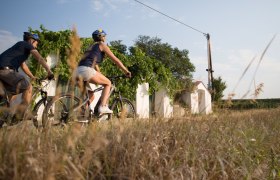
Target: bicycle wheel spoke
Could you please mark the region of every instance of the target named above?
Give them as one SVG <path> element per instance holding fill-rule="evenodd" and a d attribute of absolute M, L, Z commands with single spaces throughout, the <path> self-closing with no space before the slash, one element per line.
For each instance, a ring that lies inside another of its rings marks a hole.
<path fill-rule="evenodd" d="M 136 118 L 136 114 L 134 106 L 128 99 L 124 98 L 122 98 L 122 102 L 120 99 L 116 99 L 113 103 L 112 107 L 111 107 L 113 111 L 112 118 L 125 119 L 134 119 Z"/>
<path fill-rule="evenodd" d="M 73 119 L 75 115 L 77 113 L 72 111 L 78 106 L 80 102 L 79 98 L 75 97 L 74 97 L 71 95 L 63 95 L 59 97 L 54 99 L 50 102 L 48 104 L 44 112 L 43 119 L 43 124 L 44 128 L 46 125 L 53 126 L 55 126 L 68 123 L 68 121 L 74 120 Z"/>
<path fill-rule="evenodd" d="M 33 119 L 32 118 L 34 126 L 38 128 L 38 127 L 42 126 L 42 118 L 43 112 L 46 106 L 47 105 L 45 105 L 47 101 L 46 99 L 42 99 L 38 101 L 35 105 L 32 111 Z"/>

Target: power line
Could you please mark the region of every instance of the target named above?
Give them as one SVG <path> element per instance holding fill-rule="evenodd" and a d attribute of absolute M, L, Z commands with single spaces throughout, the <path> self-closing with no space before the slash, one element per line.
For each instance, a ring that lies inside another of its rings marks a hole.
<path fill-rule="evenodd" d="M 162 15 L 167 17 L 168 18 L 177 22 L 189 28 L 193 29 L 193 30 L 202 34 L 206 37 L 207 41 L 208 63 L 208 69 L 205 70 L 208 71 L 208 88 L 209 90 L 213 90 L 215 88 L 211 85 L 213 85 L 213 72 L 214 72 L 212 68 L 211 48 L 210 47 L 210 35 L 209 33 L 205 33 L 189 25 L 185 24 L 185 23 L 174 18 L 158 10 L 154 9 L 154 8 L 143 3 L 137 0 L 133 0 L 136 2 L 158 13 Z"/>
<path fill-rule="evenodd" d="M 178 20 L 160 11 L 153 8 L 152 7 L 145 4 L 137 0 L 133 0 L 136 1 L 136 2 L 141 4 L 146 7 L 147 7 L 152 10 L 157 12 L 169 18 L 170 19 L 171 19 L 183 25 L 196 31 L 203 34 L 205 36 L 207 36 L 207 34 L 189 25 L 185 24 L 185 23 Z"/>

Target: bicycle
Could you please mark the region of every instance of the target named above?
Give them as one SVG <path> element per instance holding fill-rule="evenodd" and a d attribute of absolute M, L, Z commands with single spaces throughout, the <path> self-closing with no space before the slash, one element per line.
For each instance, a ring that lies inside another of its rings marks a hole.
<path fill-rule="evenodd" d="M 70 93 L 62 94 L 53 98 L 52 100 L 48 102 L 44 110 L 42 119 L 43 127 L 64 125 L 71 122 L 90 123 L 94 120 L 100 121 L 103 120 L 112 120 L 113 118 L 122 119 L 136 119 L 136 113 L 135 108 L 133 104 L 128 98 L 122 97 L 121 93 L 117 90 L 116 85 L 116 81 L 119 79 L 126 77 L 127 76 L 121 75 L 122 76 L 107 77 L 112 81 L 112 86 L 110 92 L 111 106 L 108 107 L 113 110 L 113 114 L 106 114 L 101 117 L 98 116 L 98 107 L 100 102 L 100 98 L 93 112 L 89 107 L 90 103 L 89 98 L 89 94 L 86 88 L 88 86 L 88 82 L 84 80 L 82 87 L 83 92 L 82 95 L 82 99 L 75 95 L 74 96 L 74 92 Z M 103 86 L 93 90 L 94 94 L 98 92 L 103 90 Z"/>
<path fill-rule="evenodd" d="M 33 121 L 33 125 L 38 129 L 39 125 L 38 113 L 40 109 L 42 112 L 49 99 L 47 91 L 45 89 L 50 83 L 52 79 L 47 79 L 47 77 L 44 78 L 36 79 L 35 83 L 33 86 L 33 91 L 32 98 L 33 102 L 28 105 L 27 110 L 24 114 L 23 116 L 24 117 L 19 120 L 15 117 L 15 114 L 10 113 L 12 106 L 11 108 L 11 103 L 9 98 L 9 94 L 10 94 L 4 87 L 1 82 L 3 93 L 0 100 L 0 129 L 5 123 L 7 126 L 11 126 L 16 124 L 24 120 L 30 119 L 26 116 L 29 116 L 31 110 L 32 117 L 31 120 Z M 39 101 L 34 104 L 34 100 L 39 96 L 40 97 Z M 43 82 L 45 82 L 44 86 Z"/>

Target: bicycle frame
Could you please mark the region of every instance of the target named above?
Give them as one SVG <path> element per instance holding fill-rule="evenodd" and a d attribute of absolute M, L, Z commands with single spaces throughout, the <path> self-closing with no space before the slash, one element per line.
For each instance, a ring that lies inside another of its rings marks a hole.
<path fill-rule="evenodd" d="M 73 112 L 77 112 L 81 108 L 86 105 L 87 102 L 87 108 L 89 108 L 91 102 L 90 101 L 89 96 L 89 92 L 87 92 L 92 90 L 86 90 L 86 86 L 87 87 L 89 83 L 88 81 L 84 81 L 83 84 L 83 89 L 85 89 L 85 93 L 82 94 L 85 94 L 83 98 L 82 98 L 83 100 L 79 105 L 74 108 L 73 107 Z M 110 91 L 110 96 L 115 93 L 117 93 L 115 83 L 116 79 L 124 77 L 122 74 L 121 76 L 111 77 L 108 78 L 110 79 L 112 83 Z M 100 87 L 99 87 L 93 90 L 92 93 L 94 94 L 98 92 L 103 90 L 105 88 L 102 86 Z M 118 93 L 118 96 L 121 100 L 121 96 L 120 93 Z M 92 110 L 95 115 L 97 115 L 94 110 Z"/>
<path fill-rule="evenodd" d="M 41 86 L 42 82 L 43 81 L 46 79 L 39 79 L 38 82 L 38 84 L 40 84 L 39 86 L 35 86 L 34 88 L 35 90 L 32 95 L 32 99 L 35 100 L 36 96 L 38 96 L 39 92 L 42 100 L 43 99 L 47 100 L 48 95 L 47 91 L 44 90 L 44 88 L 48 86 L 50 84 L 50 80 L 48 80 L 48 81 L 45 85 Z"/>
<path fill-rule="evenodd" d="M 77 109 L 81 107 L 87 103 L 89 103 L 89 92 L 87 92 L 92 90 L 86 90 L 85 94 L 85 98 L 84 98 L 82 103 L 76 108 L 74 109 Z M 110 91 L 110 96 L 115 92 L 116 88 L 114 81 L 113 80 L 112 85 Z M 102 86 L 97 88 L 93 90 L 92 91 L 93 95 L 94 94 L 98 92 L 103 90 L 105 88 Z M 89 82 L 85 81 L 84 82 L 83 88 L 86 89 L 87 86 Z"/>
<path fill-rule="evenodd" d="M 87 104 L 89 108 L 90 103 L 89 94 L 89 92 L 87 92 L 91 90 L 86 90 L 85 91 L 85 93 L 82 93 L 86 95 L 83 97 L 83 99 L 82 103 L 78 105 L 78 106 L 73 109 L 74 112 L 78 111 L 78 110 Z M 104 86 L 100 87 L 97 88 L 92 91 L 94 95 L 97 91 L 98 92 L 101 91 L 105 88 L 103 87 Z M 87 86 L 89 82 L 85 81 L 84 80 L 83 88 L 86 89 Z"/>
<path fill-rule="evenodd" d="M 37 86 L 34 87 L 35 91 L 33 91 L 32 96 L 32 98 L 30 99 L 34 100 L 39 93 L 40 93 L 40 94 L 42 98 L 43 99 L 47 99 L 48 93 L 47 95 L 47 91 L 43 90 L 45 87 L 49 85 L 50 81 L 48 81 L 45 85 L 41 86 Z M 8 106 L 10 106 L 10 99 L 8 93 L 4 87 L 3 85 L 4 96 L 6 97 L 4 97 L 7 102 Z M 40 79 L 38 80 L 38 84 L 40 84 L 41 85 L 42 81 L 46 79 L 44 78 L 45 79 Z"/>
<path fill-rule="evenodd" d="M 36 81 L 38 85 L 34 87 L 35 90 L 33 91 L 32 96 L 32 103 L 30 103 L 27 107 L 21 120 L 13 122 L 15 124 L 23 120 L 28 117 L 29 117 L 28 114 L 31 113 L 35 115 L 32 118 L 34 125 L 37 127 L 36 125 L 38 120 L 37 119 L 37 112 L 39 108 L 43 105 L 45 106 L 47 102 L 48 93 L 44 89 L 45 87 L 49 85 L 50 81 L 49 79 L 48 82 L 43 85 L 42 86 L 42 82 L 47 78 L 42 78 L 44 79 L 39 79 Z M 1 102 L 4 102 L 0 104 L 1 106 L 6 105 L 7 108 L 10 108 L 11 106 L 9 95 L 4 86 L 3 89 L 3 90 L 5 94 L 4 100 Z M 38 95 L 39 93 L 41 97 L 39 101 L 37 102 L 34 101 Z M 14 118 L 14 114 L 12 113 L 11 115 L 8 111 L 8 114 Z"/>
<path fill-rule="evenodd" d="M 46 107 L 43 114 L 43 120 L 42 122 L 44 127 L 49 126 L 55 126 L 65 124 L 72 121 L 74 122 L 89 123 L 93 120 L 93 117 L 97 118 L 98 121 L 108 120 L 115 116 L 119 117 L 123 111 L 124 112 L 122 107 L 128 107 L 133 111 L 128 111 L 133 113 L 131 117 L 135 117 L 135 111 L 132 103 L 127 99 L 122 97 L 120 93 L 115 89 L 117 89 L 115 85 L 117 79 L 125 76 L 120 76 L 116 77 L 108 78 L 112 81 L 112 85 L 110 91 L 110 95 L 114 96 L 112 101 L 111 107 L 117 108 L 114 115 L 109 114 L 105 114 L 100 117 L 97 109 L 99 101 L 98 100 L 97 104 L 94 109 L 89 108 L 90 102 L 89 92 L 93 92 L 93 94 L 103 90 L 105 87 L 98 87 L 92 91 L 90 91 L 86 88 L 88 85 L 88 81 L 83 81 L 82 83 L 76 82 L 82 86 L 79 90 L 74 88 L 76 87 L 75 85 L 72 93 L 64 93 L 57 96 L 47 103 Z M 124 102 L 125 106 L 122 106 Z M 78 93 L 79 95 L 75 94 Z M 111 96 L 110 99 L 113 97 Z"/>

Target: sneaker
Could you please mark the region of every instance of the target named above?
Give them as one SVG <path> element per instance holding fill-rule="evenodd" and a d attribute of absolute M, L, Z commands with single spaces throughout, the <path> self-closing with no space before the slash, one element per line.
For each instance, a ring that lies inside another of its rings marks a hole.
<path fill-rule="evenodd" d="M 99 106 L 99 113 L 100 115 L 105 114 L 111 114 L 114 112 L 107 107 L 109 106 L 104 105 L 106 106 Z"/>

